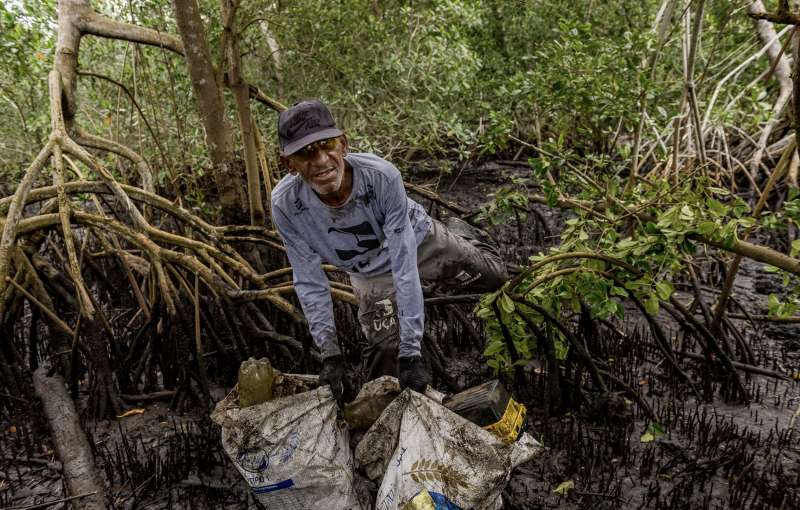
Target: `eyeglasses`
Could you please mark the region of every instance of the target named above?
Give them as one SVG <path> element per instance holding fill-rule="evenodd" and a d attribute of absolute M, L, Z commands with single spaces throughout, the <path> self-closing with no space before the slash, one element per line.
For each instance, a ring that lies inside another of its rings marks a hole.
<path fill-rule="evenodd" d="M 302 161 L 309 161 L 314 157 L 318 149 L 324 151 L 329 151 L 334 149 L 338 146 L 339 140 L 338 136 L 331 138 L 320 140 L 307 145 L 296 152 L 290 155 L 290 157 Z"/>

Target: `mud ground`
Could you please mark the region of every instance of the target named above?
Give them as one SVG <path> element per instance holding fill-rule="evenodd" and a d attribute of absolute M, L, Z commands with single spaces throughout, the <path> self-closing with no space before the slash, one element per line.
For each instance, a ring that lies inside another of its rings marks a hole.
<path fill-rule="evenodd" d="M 601 399 L 572 411 L 546 416 L 538 404 L 543 386 L 542 369 L 533 362 L 526 369 L 524 395 L 530 414 L 525 428 L 547 447 L 546 453 L 515 471 L 505 492 L 506 509 L 573 508 L 800 508 L 800 432 L 788 430 L 791 419 L 800 404 L 800 383 L 779 381 L 759 375 L 746 376 L 746 384 L 755 399 L 748 405 L 725 402 L 720 390 L 726 383 L 715 374 L 701 372 L 688 359 L 684 364 L 695 380 L 704 382 L 705 398 L 696 397 L 660 367 L 652 338 L 631 309 L 625 323 L 616 326 L 628 335 L 625 339 L 604 328 L 597 340 L 613 373 L 635 387 L 657 414 L 660 431 L 650 442 L 641 441 L 650 424 L 639 408 L 623 397 Z M 161 509 L 256 508 L 246 485 L 220 449 L 218 429 L 208 421 L 209 408 L 178 416 L 164 402 L 133 405 L 143 412 L 111 422 L 85 423 L 116 509 Z M 0 508 L 21 508 L 64 497 L 64 485 L 47 431 L 34 402 L 28 412 L 0 422 Z M 471 209 L 485 202 L 498 186 L 511 184 L 511 177 L 526 176 L 521 165 L 489 163 L 480 167 L 454 168 L 451 175 L 411 168 L 410 179 L 418 184 L 437 185 L 443 196 Z M 519 262 L 556 240 L 565 215 L 534 205 L 539 214 L 510 219 L 490 229 L 508 262 Z M 800 371 L 800 324 L 765 324 L 755 327 L 741 320 L 737 322 L 760 365 L 785 374 Z M 755 263 L 745 263 L 738 277 L 734 296 L 750 314 L 765 314 L 768 294 L 782 292 L 781 280 Z M 477 350 L 455 346 L 445 352 L 459 383 L 468 386 L 491 377 Z M 662 316 L 662 324 L 679 343 L 683 337 L 679 325 Z M 555 487 L 570 480 L 575 486 L 564 495 L 555 494 Z M 230 388 L 214 388 L 215 399 L 222 399 Z M 62 503 L 48 508 L 66 508 Z"/>

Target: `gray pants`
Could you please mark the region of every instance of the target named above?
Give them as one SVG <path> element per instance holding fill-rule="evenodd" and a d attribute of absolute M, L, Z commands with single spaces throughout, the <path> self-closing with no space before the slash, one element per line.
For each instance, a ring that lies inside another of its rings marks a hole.
<path fill-rule="evenodd" d="M 476 247 L 468 240 L 453 233 L 438 221 L 434 220 L 430 231 L 417 250 L 419 274 L 423 283 L 463 277 L 464 272 L 476 279 L 469 285 L 472 290 L 487 291 L 500 287 L 508 277 L 505 265 L 499 257 L 489 251 Z M 351 282 L 358 305 L 358 320 L 368 341 L 364 354 L 368 381 L 384 375 L 397 375 L 397 362 L 399 343 L 399 329 L 396 311 L 396 302 L 392 273 L 373 277 L 351 275 Z"/>

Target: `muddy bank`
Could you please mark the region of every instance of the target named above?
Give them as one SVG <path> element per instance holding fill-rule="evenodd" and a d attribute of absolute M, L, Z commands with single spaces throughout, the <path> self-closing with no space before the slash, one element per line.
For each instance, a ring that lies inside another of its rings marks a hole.
<path fill-rule="evenodd" d="M 724 394 L 729 382 L 690 358 L 681 362 L 693 379 L 702 383 L 699 397 L 661 365 L 654 339 L 633 308 L 627 308 L 625 323 L 598 325 L 592 350 L 603 353 L 605 370 L 634 388 L 656 415 L 656 428 L 639 406 L 621 394 L 601 396 L 575 385 L 569 390 L 574 405 L 548 415 L 543 408 L 546 368 L 535 361 L 525 367 L 520 395 L 530 407 L 526 429 L 549 448 L 545 454 L 516 470 L 505 493 L 507 509 L 562 508 L 797 508 L 800 500 L 800 433 L 789 431 L 789 421 L 800 403 L 800 384 L 757 375 L 744 375 L 744 383 L 754 400 L 748 405 L 725 402 Z M 207 418 L 209 409 L 199 407 L 181 415 L 170 410 L 167 401 L 130 402 L 133 407 L 144 411 L 112 422 L 84 423 L 115 508 L 189 509 L 214 508 L 251 508 L 255 505 L 244 482 L 221 451 L 218 429 Z M 36 504 L 65 497 L 64 482 L 40 408 L 32 401 L 25 411 L 0 421 L 0 507 Z M 483 335 L 478 324 L 470 320 L 471 332 L 434 306 L 429 312 L 429 332 L 442 340 L 444 361 L 455 383 L 465 388 L 493 376 L 481 358 Z M 440 176 L 437 172 L 411 171 L 416 184 L 436 185 L 443 196 L 473 211 L 501 186 L 528 173 L 522 165 L 492 163 Z M 528 214 L 514 214 L 489 229 L 509 262 L 518 263 L 556 241 L 566 215 L 536 204 Z M 735 320 L 760 367 L 785 374 L 800 370 L 800 324 L 755 323 Z M 746 261 L 737 279 L 734 297 L 747 314 L 765 314 L 768 294 L 781 292 L 781 280 L 758 265 Z M 676 350 L 694 347 L 679 324 L 664 315 L 658 319 L 668 333 Z M 703 275 L 708 287 L 706 299 L 713 298 L 714 268 L 709 264 Z M 351 317 L 342 327 L 353 329 L 351 351 L 357 356 L 359 334 Z M 217 386 L 211 389 L 214 400 L 221 400 L 230 388 Z M 574 486 L 563 495 L 553 493 L 560 484 L 571 481 Z M 419 199 L 433 214 L 442 213 L 441 206 Z M 464 317 L 470 317 L 472 303 L 458 305 Z M 678 298 L 687 302 L 692 296 L 683 292 Z"/>

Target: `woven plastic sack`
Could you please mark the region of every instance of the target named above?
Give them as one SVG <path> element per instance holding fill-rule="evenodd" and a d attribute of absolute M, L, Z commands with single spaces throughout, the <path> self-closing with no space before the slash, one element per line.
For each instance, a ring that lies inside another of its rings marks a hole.
<path fill-rule="evenodd" d="M 456 414 L 424 395 L 407 389 L 389 405 L 360 441 L 355 452 L 357 466 L 362 467 L 370 480 L 382 479 L 375 504 L 375 510 L 498 510 L 502 508 L 501 494 L 515 467 L 529 460 L 541 450 L 541 445 L 525 432 L 515 443 L 507 444 L 493 434 Z"/>
<path fill-rule="evenodd" d="M 275 379 L 275 400 L 240 409 L 236 392 L 218 403 L 211 417 L 222 429 L 222 446 L 233 463 L 250 486 L 256 499 L 269 510 L 362 510 L 353 490 L 353 463 L 347 426 L 337 422 L 337 406 L 328 386 L 303 392 L 312 382 L 310 377 L 278 374 Z"/>

